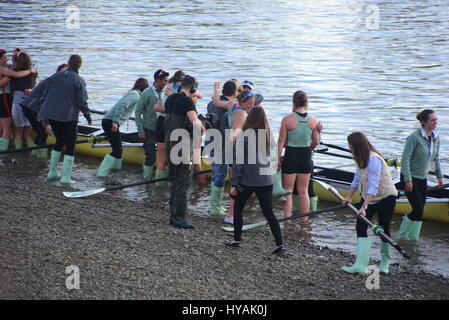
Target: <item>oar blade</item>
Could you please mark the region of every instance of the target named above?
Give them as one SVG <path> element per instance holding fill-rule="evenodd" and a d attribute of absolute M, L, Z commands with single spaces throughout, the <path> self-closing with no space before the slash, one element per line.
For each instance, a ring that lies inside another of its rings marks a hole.
<path fill-rule="evenodd" d="M 264 220 L 259 222 L 247 225 L 245 225 L 242 227 L 242 231 L 244 231 L 255 228 L 257 227 L 266 225 L 266 221 Z M 228 232 L 232 232 L 234 231 L 234 227 L 223 227 L 223 230 Z"/>
<path fill-rule="evenodd" d="M 100 193 L 106 190 L 106 188 L 100 188 L 98 189 L 94 189 L 81 191 L 69 192 L 63 192 L 64 196 L 71 198 L 76 198 L 85 197 L 96 194 Z"/>
<path fill-rule="evenodd" d="M 225 226 L 227 227 L 222 227 L 223 230 L 227 232 L 233 232 L 234 231 L 234 227 L 233 227 Z"/>

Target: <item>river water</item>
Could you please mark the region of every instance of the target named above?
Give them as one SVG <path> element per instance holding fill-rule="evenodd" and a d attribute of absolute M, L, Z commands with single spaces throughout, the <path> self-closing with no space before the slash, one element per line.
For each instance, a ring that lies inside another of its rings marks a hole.
<path fill-rule="evenodd" d="M 86 79 L 91 109 L 107 110 L 130 88 L 138 77 L 150 79 L 155 70 L 162 68 L 171 72 L 182 69 L 198 78 L 205 97 L 198 105 L 199 112 L 204 112 L 216 80 L 223 82 L 230 78 L 249 79 L 255 82 L 257 91 L 265 96 L 264 104 L 273 130 L 279 128 L 281 118 L 291 111 L 291 96 L 298 88 L 308 93 L 310 110 L 324 125 L 323 142 L 345 146 L 346 136 L 353 131 L 364 131 L 374 145 L 387 157 L 400 157 L 406 136 L 417 127 L 416 113 L 425 108 L 437 110 L 441 140 L 441 160 L 444 171 L 449 174 L 449 86 L 447 53 L 449 49 L 449 4 L 448 0 L 370 1 L 331 0 L 315 1 L 280 0 L 214 1 L 41 1 L 0 1 L 0 46 L 9 51 L 16 47 L 23 47 L 39 66 L 40 79 L 47 77 L 73 53 L 80 54 L 85 62 L 80 74 Z M 449 224 L 426 221 L 419 244 L 405 244 L 417 257 L 411 263 L 428 271 L 449 276 Z M 349 211 L 344 213 L 314 217 L 309 237 L 316 243 L 355 252 L 354 218 Z M 83 159 L 75 172 L 80 181 L 75 188 L 102 184 L 91 176 L 98 163 Z M 195 212 L 207 212 L 208 204 L 207 188 L 193 186 L 191 209 Z M 316 164 L 334 167 L 352 163 L 338 158 L 316 155 Z M 148 196 L 147 189 L 134 188 L 120 195 L 138 200 Z M 128 167 L 120 177 L 125 181 L 138 180 L 138 167 Z M 252 204 L 247 222 L 260 220 L 256 204 Z M 392 228 L 396 231 L 400 222 L 395 215 Z M 392 262 L 405 263 L 397 254 Z M 276 214 L 281 215 L 281 204 L 276 204 Z M 166 194 L 157 195 L 150 192 L 150 196 L 166 198 Z M 374 257 L 380 258 L 376 248 Z M 330 204 L 321 203 L 320 208 Z"/>

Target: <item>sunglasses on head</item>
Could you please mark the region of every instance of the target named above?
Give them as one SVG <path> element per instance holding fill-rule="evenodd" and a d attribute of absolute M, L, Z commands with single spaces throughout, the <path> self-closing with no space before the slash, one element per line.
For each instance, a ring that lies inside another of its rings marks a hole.
<path fill-rule="evenodd" d="M 249 91 L 251 92 L 249 92 L 243 97 L 242 102 L 248 99 L 254 95 L 253 92 Z"/>

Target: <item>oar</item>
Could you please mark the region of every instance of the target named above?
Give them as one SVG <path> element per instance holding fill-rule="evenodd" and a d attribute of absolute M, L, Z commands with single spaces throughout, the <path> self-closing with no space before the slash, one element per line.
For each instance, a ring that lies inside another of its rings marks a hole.
<path fill-rule="evenodd" d="M 96 194 L 106 191 L 114 191 L 136 186 L 150 184 L 163 181 L 167 181 L 168 180 L 167 176 L 166 178 L 162 178 L 144 181 L 134 183 L 130 184 L 113 187 L 101 188 L 82 191 L 68 192 L 63 192 L 64 196 L 71 198 L 85 197 Z M 199 171 L 194 173 L 193 174 L 193 175 L 197 175 L 202 174 L 209 173 L 213 170 L 210 169 L 208 170 Z"/>
<path fill-rule="evenodd" d="M 102 111 L 90 109 L 90 112 L 96 114 L 102 115 L 106 115 L 107 112 L 106 111 Z M 135 119 L 134 117 L 130 117 L 127 119 L 132 120 L 134 121 Z"/>
<path fill-rule="evenodd" d="M 380 226 L 374 224 L 370 221 L 364 216 L 359 215 L 358 210 L 352 204 L 348 204 L 348 207 L 356 214 L 358 218 L 362 220 L 369 225 L 375 234 L 381 237 L 381 239 L 387 242 L 402 254 L 406 259 L 410 259 L 410 256 L 393 240 L 386 234 Z M 344 200 L 344 197 L 340 195 L 338 191 L 333 187 L 321 181 L 312 179 L 319 184 L 324 188 L 332 193 L 339 199 L 342 201 Z"/>
<path fill-rule="evenodd" d="M 430 187 L 427 188 L 427 192 L 443 189 L 445 189 L 449 187 L 449 183 L 445 183 L 447 184 L 443 184 L 440 188 L 438 185 Z M 406 194 L 406 192 L 405 191 L 401 191 L 397 194 L 399 194 L 399 196 L 405 196 Z"/>
<path fill-rule="evenodd" d="M 327 143 L 320 142 L 320 144 L 321 144 L 328 147 L 336 149 L 342 151 L 350 153 L 352 152 L 348 149 L 340 146 L 339 146 L 331 144 L 327 144 Z"/>
<path fill-rule="evenodd" d="M 39 149 L 48 148 L 55 146 L 55 144 L 46 144 L 46 145 L 30 147 L 26 148 L 17 149 L 11 150 L 1 151 L 0 154 L 5 154 L 21 152 L 35 150 Z M 75 144 L 88 143 L 90 142 L 95 143 L 100 141 L 104 138 L 102 137 L 92 137 L 85 139 L 76 141 Z"/>
<path fill-rule="evenodd" d="M 348 205 L 338 205 L 336 206 L 330 207 L 302 214 L 295 214 L 289 217 L 285 217 L 277 219 L 279 223 L 280 222 L 286 221 L 299 218 L 306 217 L 314 215 L 341 209 L 347 206 Z M 265 220 L 259 222 L 247 225 L 244 225 L 242 228 L 243 231 L 266 225 L 268 222 Z M 234 231 L 234 227 L 222 227 L 224 231 L 232 232 Z"/>
<path fill-rule="evenodd" d="M 348 159 L 353 159 L 353 157 L 348 156 L 329 152 L 324 149 L 320 149 L 322 150 L 313 150 L 317 153 L 343 158 Z M 388 166 L 402 167 L 401 166 L 401 162 L 396 159 L 390 159 L 386 158 L 384 159 Z M 322 145 L 333 148 L 343 151 L 349 152 L 350 154 L 350 150 L 345 148 L 330 144 L 323 143 L 321 142 Z M 436 172 L 432 171 L 429 171 L 429 174 L 436 175 Z M 443 177 L 447 179 L 449 179 L 449 175 L 444 174 Z"/>

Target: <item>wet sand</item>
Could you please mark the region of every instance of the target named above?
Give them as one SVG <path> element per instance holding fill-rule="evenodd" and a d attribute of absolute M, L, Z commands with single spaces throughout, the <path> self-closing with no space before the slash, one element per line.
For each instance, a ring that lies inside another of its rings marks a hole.
<path fill-rule="evenodd" d="M 169 210 L 161 204 L 150 201 L 136 202 L 105 194 L 101 194 L 85 198 L 65 198 L 61 191 L 72 189 L 47 182 L 40 175 L 30 175 L 21 161 L 13 163 L 9 157 L 0 162 L 0 240 L 0 299 L 235 299 L 239 300 L 258 299 L 288 300 L 295 299 L 449 299 L 449 279 L 400 267 L 396 263 L 390 266 L 390 274 L 380 276 L 380 289 L 367 290 L 365 286 L 366 276 L 347 274 L 340 270 L 341 266 L 353 264 L 354 256 L 344 252 L 314 245 L 307 241 L 285 234 L 286 253 L 278 256 L 269 253 L 275 247 L 269 228 L 260 228 L 244 233 L 242 247 L 237 249 L 223 246 L 232 237 L 221 229 L 221 220 L 194 216 L 189 217 L 196 229 L 192 230 L 175 229 L 168 224 Z M 77 265 L 80 271 L 80 290 L 66 289 L 66 266 Z M 35 162 L 40 167 L 46 164 Z M 371 261 L 372 266 L 379 261 Z"/>

